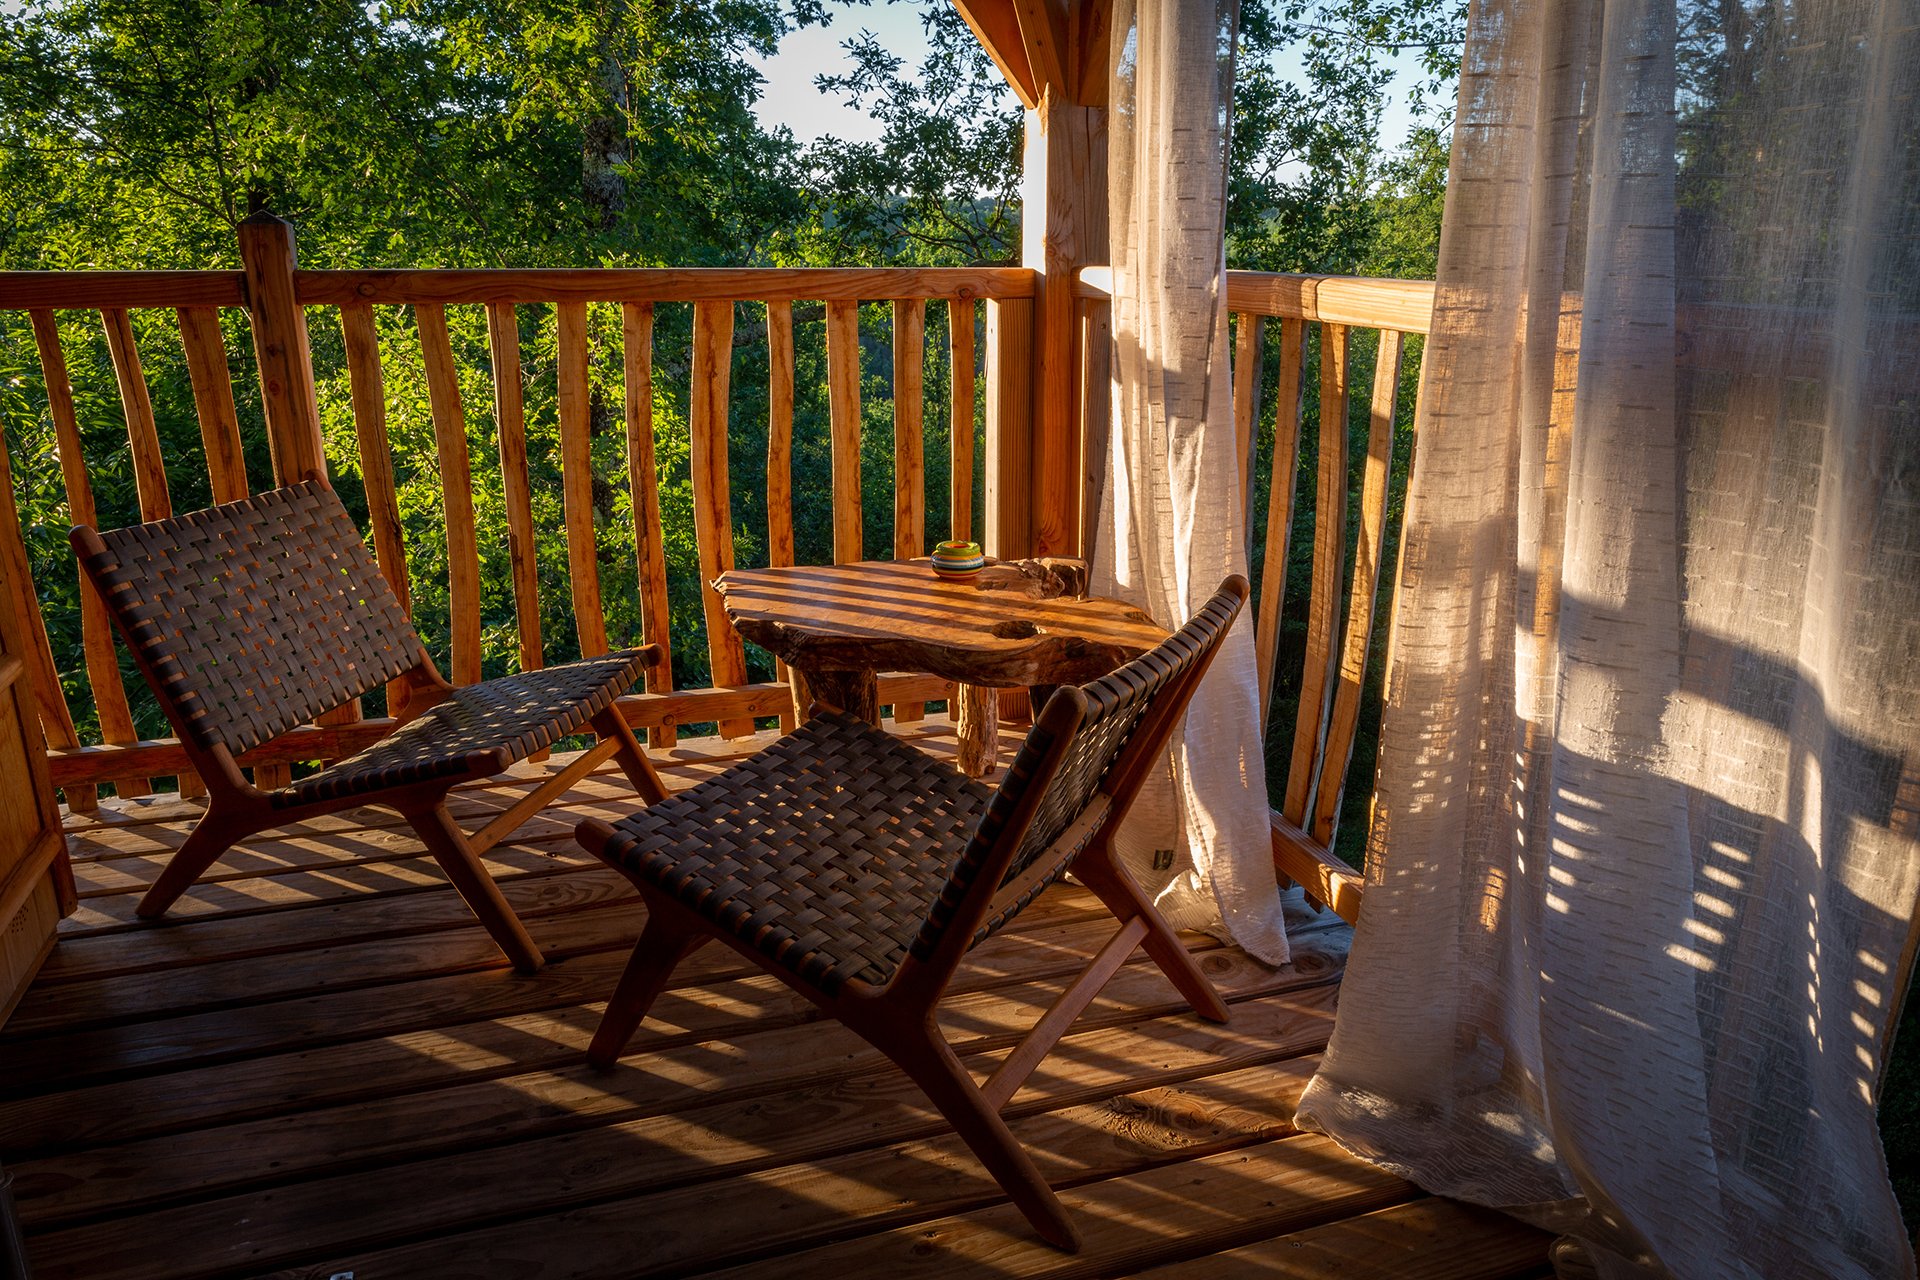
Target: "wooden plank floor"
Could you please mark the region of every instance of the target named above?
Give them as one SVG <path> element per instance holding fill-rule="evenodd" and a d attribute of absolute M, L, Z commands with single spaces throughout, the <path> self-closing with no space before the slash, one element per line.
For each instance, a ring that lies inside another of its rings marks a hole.
<path fill-rule="evenodd" d="M 1126 967 L 1009 1107 L 1014 1126 L 1080 1222 L 1087 1247 L 1074 1257 L 1040 1244 L 942 1121 L 881 1057 L 721 947 L 691 958 L 615 1072 L 592 1071 L 581 1055 L 642 918 L 636 896 L 572 844 L 571 827 L 584 814 L 616 815 L 637 803 L 618 776 L 600 773 L 491 853 L 488 866 L 551 960 L 539 976 L 515 977 L 395 815 L 370 808 L 278 831 L 235 850 L 159 926 L 134 922 L 132 907 L 199 810 L 176 799 L 131 803 L 69 827 L 82 901 L 52 958 L 0 1036 L 0 1141 L 39 1280 L 167 1280 L 191 1277 L 620 1277 L 719 1273 L 737 1276 L 1521 1277 L 1545 1274 L 1545 1237 L 1491 1214 L 1433 1199 L 1289 1125 L 1295 1101 L 1327 1040 L 1349 935 L 1337 919 L 1292 902 L 1296 963 L 1275 972 L 1196 934 L 1189 942 L 1235 1009 L 1227 1027 L 1200 1022 L 1142 956 Z M 981 1073 L 1022 1034 L 1108 930 L 1085 891 L 1061 884 L 973 956 L 941 1013 L 945 1032 Z M 671 787 L 691 783 L 757 743 L 684 746 L 658 757 Z M 530 786 L 527 775 L 457 792 L 456 813 L 472 824 Z M 908 731 L 926 749 L 951 753 L 951 728 L 936 718 Z"/>

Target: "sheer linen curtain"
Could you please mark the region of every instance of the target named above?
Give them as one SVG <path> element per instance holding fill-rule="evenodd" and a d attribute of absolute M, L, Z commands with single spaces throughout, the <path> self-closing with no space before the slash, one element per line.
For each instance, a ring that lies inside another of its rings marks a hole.
<path fill-rule="evenodd" d="M 1247 573 L 1245 512 L 1231 496 L 1243 490 L 1235 448 L 1224 271 L 1225 165 L 1237 0 L 1115 0 L 1108 133 L 1114 360 L 1112 425 L 1093 573 L 1094 591 L 1135 603 L 1167 627 L 1179 626 L 1207 601 L 1229 573 Z M 1281 965 L 1290 957 L 1272 865 L 1250 610 L 1242 612 L 1192 702 L 1165 774 L 1146 787 L 1116 842 L 1116 851 L 1176 927 L 1214 931 L 1266 963 Z"/>
<path fill-rule="evenodd" d="M 1876 1137 L 1874 1100 L 1911 952 L 1920 856 L 1920 3 L 1913 0 L 1675 3 L 1671 0 L 1479 0 L 1472 6 L 1455 133 L 1363 910 L 1331 1046 L 1300 1107 L 1300 1122 L 1438 1192 L 1517 1211 L 1586 1242 L 1562 1241 L 1564 1261 L 1610 1276 L 1890 1277 L 1915 1270 Z"/>

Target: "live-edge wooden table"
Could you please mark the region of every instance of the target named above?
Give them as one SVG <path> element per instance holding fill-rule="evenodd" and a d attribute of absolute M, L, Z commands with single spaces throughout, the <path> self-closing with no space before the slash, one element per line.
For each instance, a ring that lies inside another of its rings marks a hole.
<path fill-rule="evenodd" d="M 813 699 L 878 724 L 878 670 L 920 671 L 959 683 L 959 766 L 974 777 L 992 770 L 997 745 L 997 688 L 1042 688 L 1097 679 L 1159 644 L 1168 634 L 1145 613 L 1118 600 L 1084 596 L 1085 571 L 1079 561 L 995 561 L 970 580 L 944 580 L 933 574 L 927 559 L 912 560 L 728 571 L 715 584 L 737 632 L 785 661 L 795 674 L 795 706 L 802 717 Z"/>

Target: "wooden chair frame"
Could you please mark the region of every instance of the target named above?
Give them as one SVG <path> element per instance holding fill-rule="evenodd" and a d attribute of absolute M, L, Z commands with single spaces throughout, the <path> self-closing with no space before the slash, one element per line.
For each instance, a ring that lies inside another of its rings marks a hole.
<path fill-rule="evenodd" d="M 225 744 L 202 745 L 134 631 L 98 566 L 113 555 L 95 528 L 76 525 L 69 537 L 84 572 L 108 605 L 109 613 L 207 791 L 207 809 L 135 909 L 139 918 L 159 918 L 233 845 L 249 836 L 334 812 L 371 805 L 389 806 L 401 814 L 516 971 L 532 974 L 543 965 L 543 955 L 483 866 L 480 856 L 609 757 L 614 757 L 642 799 L 649 803 L 666 798 L 665 788 L 616 704 L 609 705 L 588 721 L 598 741 L 475 834 L 464 834 L 447 809 L 446 797 L 455 786 L 505 770 L 514 760 L 506 748 L 468 753 L 463 773 L 295 804 L 275 803 L 247 777 L 233 752 Z M 395 718 L 403 726 L 449 698 L 454 692 L 421 645 L 417 662 L 398 676 L 395 686 L 407 690 Z M 661 648 L 652 644 L 641 651 L 658 662 Z"/>
<path fill-rule="evenodd" d="M 1065 1032 L 1138 947 L 1142 947 L 1197 1013 L 1210 1021 L 1227 1022 L 1229 1011 L 1175 932 L 1113 855 L 1112 837 L 1168 743 L 1232 622 L 1231 616 L 1212 644 L 1154 698 L 1085 809 L 1016 877 L 1007 875 L 1088 711 L 1088 697 L 1076 686 L 1058 688 L 1036 718 L 1031 737 L 1047 742 L 1031 778 L 932 953 L 923 958 L 909 953 L 884 987 L 852 979 L 830 995 L 645 881 L 631 876 L 649 908 L 647 921 L 588 1050 L 589 1061 L 605 1069 L 614 1064 L 683 959 L 715 938 L 726 943 L 867 1040 L 907 1073 L 937 1107 L 1044 1239 L 1070 1252 L 1079 1248 L 1078 1231 L 1000 1113 Z M 1119 920 L 1119 928 L 983 1084 L 978 1084 L 937 1028 L 937 1006 L 984 923 L 1014 910 L 1067 867 Z M 577 828 L 582 845 L 601 856 L 616 837 L 615 828 L 595 817 Z M 1244 603 L 1248 584 L 1236 574 L 1221 589 L 1236 594 L 1235 615 Z"/>

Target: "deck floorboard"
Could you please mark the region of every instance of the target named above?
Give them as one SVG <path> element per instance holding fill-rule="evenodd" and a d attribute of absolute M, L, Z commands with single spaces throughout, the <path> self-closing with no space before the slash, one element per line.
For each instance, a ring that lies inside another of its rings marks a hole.
<path fill-rule="evenodd" d="M 1431 1198 L 1290 1125 L 1294 1104 L 1329 1036 L 1349 932 L 1336 918 L 1291 901 L 1296 963 L 1275 971 L 1198 934 L 1187 941 L 1235 1011 L 1226 1027 L 1199 1021 L 1142 956 L 1126 965 L 1007 1108 L 1010 1121 L 1081 1223 L 1087 1248 L 1071 1257 L 1040 1244 L 935 1111 L 880 1055 L 724 947 L 691 956 L 616 1070 L 595 1072 L 581 1056 L 645 912 L 627 884 L 574 847 L 570 830 L 585 815 L 615 816 L 637 805 L 617 771 L 599 771 L 489 854 L 489 868 L 550 959 L 538 976 L 514 976 L 396 816 L 370 807 L 268 834 L 237 849 L 160 924 L 135 922 L 132 906 L 198 816 L 199 805 L 165 796 L 114 804 L 67 824 L 83 904 L 62 926 L 63 941 L 0 1035 L 0 1146 L 40 1280 L 218 1280 L 241 1277 L 612 1277 L 711 1274 L 863 1277 L 1188 1275 L 1530 1277 L 1544 1271 L 1546 1238 L 1505 1218 Z M 1091 895 L 1063 883 L 972 955 L 940 1010 L 943 1031 L 980 1077 L 1023 1035 L 1111 928 Z M 670 787 L 694 785 L 765 740 L 686 743 L 657 757 Z M 552 762 L 454 793 L 454 813 L 471 826 L 511 805 Z M 952 727 L 938 718 L 902 730 L 927 750 L 952 753 Z"/>

